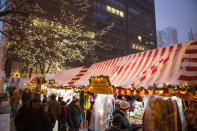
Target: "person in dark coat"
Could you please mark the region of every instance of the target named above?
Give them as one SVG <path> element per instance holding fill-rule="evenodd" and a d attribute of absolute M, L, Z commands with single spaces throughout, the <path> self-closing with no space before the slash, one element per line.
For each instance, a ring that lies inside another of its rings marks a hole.
<path fill-rule="evenodd" d="M 55 126 L 55 120 L 56 122 L 55 117 L 52 111 L 51 111 L 46 103 L 45 103 L 41 105 L 43 116 L 43 120 L 42 131 L 52 131 Z"/>
<path fill-rule="evenodd" d="M 67 112 L 66 101 L 65 103 L 62 99 L 60 103 L 61 112 L 58 118 L 58 131 L 67 131 L 67 124 L 68 126 L 67 121 Z"/>
<path fill-rule="evenodd" d="M 27 104 L 29 101 L 30 99 L 31 101 L 32 95 L 30 89 L 26 88 L 25 89 L 22 95 L 22 102 L 23 104 Z"/>
<path fill-rule="evenodd" d="M 126 113 L 128 112 L 130 108 L 130 104 L 128 102 L 124 101 L 122 101 L 120 105 L 120 109 L 115 110 L 113 113 L 113 118 L 112 122 L 113 126 L 112 127 L 114 128 L 113 131 L 119 130 L 124 131 L 132 131 L 132 127 L 127 117 L 126 118 Z"/>
<path fill-rule="evenodd" d="M 37 98 L 33 98 L 35 99 L 30 100 L 29 104 L 26 105 L 22 105 L 22 106 L 17 113 L 15 118 L 14 120 L 15 124 L 15 127 L 17 131 L 42 131 L 41 127 L 42 127 L 44 119 L 43 114 L 40 107 L 41 100 Z"/>
<path fill-rule="evenodd" d="M 67 115 L 68 113 L 67 118 L 68 116 L 67 120 L 68 120 L 69 131 L 79 131 L 80 125 L 82 120 L 81 116 L 80 101 L 78 99 L 74 99 L 70 104 L 68 107 L 68 111 Z"/>
<path fill-rule="evenodd" d="M 60 105 L 56 99 L 56 95 L 54 93 L 53 95 L 52 93 L 51 98 L 47 103 L 49 106 L 49 107 L 53 112 L 55 116 L 56 121 L 58 116 L 59 117 L 61 111 L 60 106 Z"/>
<path fill-rule="evenodd" d="M 42 103 L 47 103 L 48 101 L 48 99 L 45 93 L 44 95 L 44 99 L 43 97 Z"/>

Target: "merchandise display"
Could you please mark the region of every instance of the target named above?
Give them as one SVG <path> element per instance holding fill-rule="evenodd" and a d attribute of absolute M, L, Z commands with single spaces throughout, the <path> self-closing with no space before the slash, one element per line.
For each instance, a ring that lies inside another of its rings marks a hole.
<path fill-rule="evenodd" d="M 129 112 L 128 115 L 127 114 L 129 120 L 131 124 L 142 124 L 143 115 L 144 111 L 143 102 L 134 101 L 133 106 L 134 106 L 134 110 Z"/>

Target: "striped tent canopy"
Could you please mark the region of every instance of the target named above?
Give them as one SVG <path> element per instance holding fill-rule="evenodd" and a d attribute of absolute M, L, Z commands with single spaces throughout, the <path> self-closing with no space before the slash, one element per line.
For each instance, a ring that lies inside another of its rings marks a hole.
<path fill-rule="evenodd" d="M 159 87 L 163 86 L 163 84 L 169 84 L 173 85 L 182 84 L 186 84 L 191 83 L 197 85 L 197 41 L 190 41 L 192 42 L 176 44 L 171 46 L 166 47 L 138 53 L 114 59 L 109 60 L 94 64 L 90 67 L 85 75 L 79 80 L 75 83 L 75 86 L 85 86 L 89 85 L 89 80 L 91 76 L 95 76 L 104 75 L 109 76 L 112 85 L 117 87 L 121 87 L 129 90 L 132 86 L 137 88 L 142 86 L 145 87 L 156 85 Z"/>
<path fill-rule="evenodd" d="M 59 72 L 54 76 L 55 84 L 57 86 L 71 86 L 85 74 L 83 73 L 86 73 L 88 69 L 88 67 L 77 67 L 79 68 L 75 68 Z"/>
<path fill-rule="evenodd" d="M 36 81 L 37 77 L 43 76 L 39 74 L 35 74 L 26 82 L 31 85 L 36 85 Z M 45 74 L 46 80 L 47 82 L 47 84 L 49 80 L 54 79 L 55 74 Z"/>

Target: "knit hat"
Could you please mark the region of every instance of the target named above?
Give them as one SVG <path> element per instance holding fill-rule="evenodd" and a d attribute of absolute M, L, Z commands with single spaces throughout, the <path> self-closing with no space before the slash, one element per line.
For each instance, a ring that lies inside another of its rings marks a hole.
<path fill-rule="evenodd" d="M 126 101 L 122 101 L 120 105 L 120 108 L 124 110 L 126 110 L 130 108 L 130 104 Z"/>

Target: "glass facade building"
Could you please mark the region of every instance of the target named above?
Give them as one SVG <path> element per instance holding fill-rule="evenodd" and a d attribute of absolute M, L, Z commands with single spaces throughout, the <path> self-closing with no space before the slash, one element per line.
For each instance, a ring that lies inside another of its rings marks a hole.
<path fill-rule="evenodd" d="M 112 50 L 107 51 L 97 48 L 96 53 L 101 59 L 99 60 L 105 60 L 113 58 L 119 57 L 133 53 L 140 52 L 148 50 L 157 48 L 156 35 L 155 12 L 154 4 L 154 0 L 92 0 L 92 6 L 89 12 L 88 17 L 90 26 L 88 27 L 92 30 L 98 30 L 108 26 L 114 23 L 114 25 L 110 31 L 106 35 L 103 39 L 103 44 Z"/>

